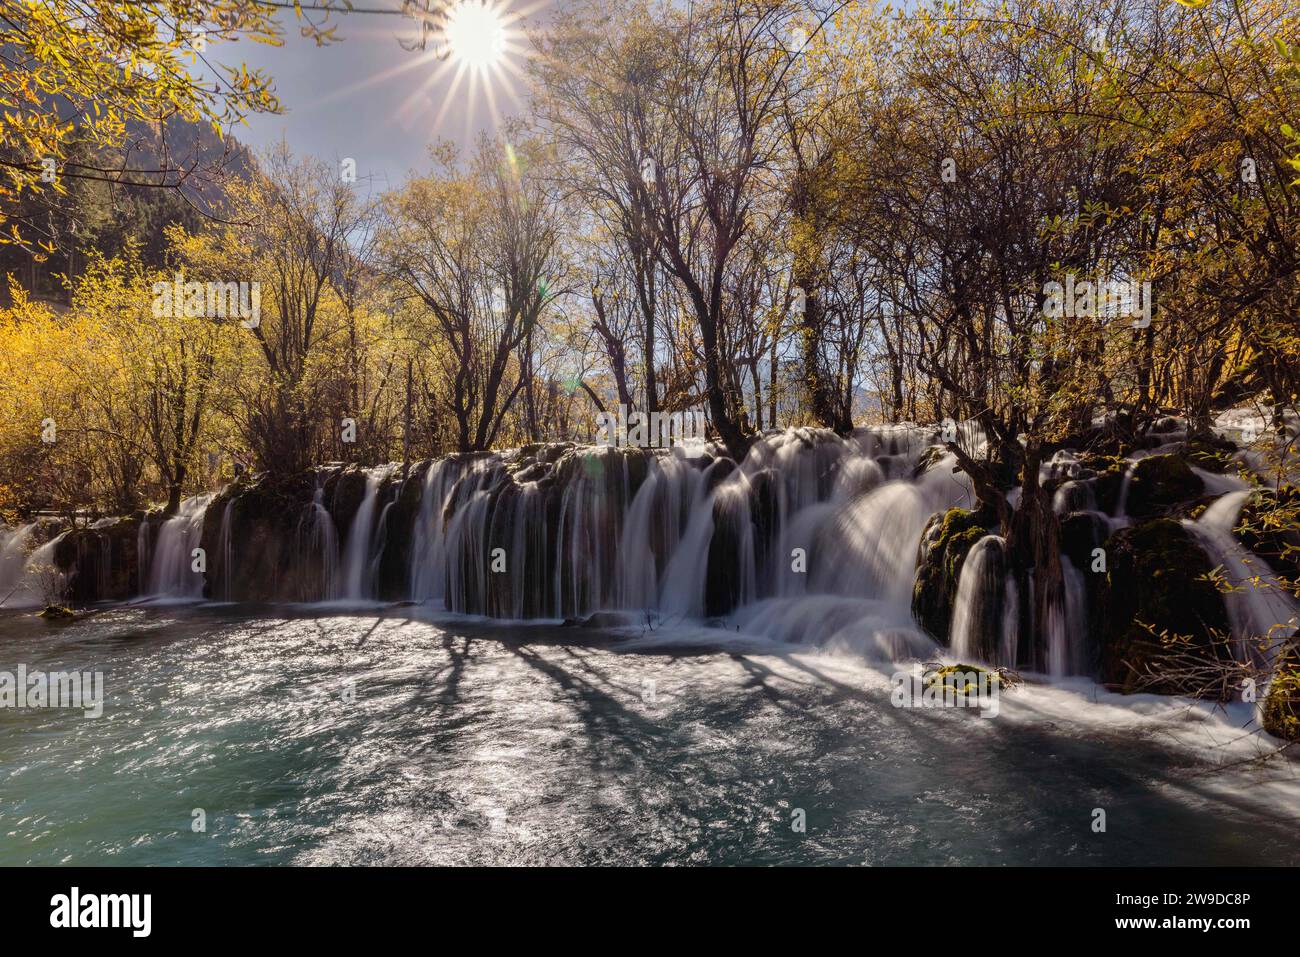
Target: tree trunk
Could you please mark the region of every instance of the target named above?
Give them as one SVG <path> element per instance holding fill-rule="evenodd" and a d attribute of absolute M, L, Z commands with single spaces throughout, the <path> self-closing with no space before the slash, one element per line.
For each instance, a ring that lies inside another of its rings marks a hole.
<path fill-rule="evenodd" d="M 1027 447 L 1022 472 L 1022 494 L 1011 523 L 1007 550 L 1022 600 L 1020 613 L 1021 629 L 1017 665 L 1041 671 L 1048 671 L 1048 641 L 1051 617 L 1064 615 L 1064 577 L 1061 563 L 1060 528 L 1050 497 L 1039 481 L 1039 468 L 1042 456 L 1041 442 L 1035 440 Z"/>

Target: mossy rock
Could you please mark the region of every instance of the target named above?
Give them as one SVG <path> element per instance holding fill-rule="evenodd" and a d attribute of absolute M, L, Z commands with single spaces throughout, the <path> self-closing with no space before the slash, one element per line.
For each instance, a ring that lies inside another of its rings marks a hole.
<path fill-rule="evenodd" d="M 1263 703 L 1262 714 L 1263 727 L 1268 733 L 1289 741 L 1300 741 L 1300 646 L 1292 643 L 1279 658 Z"/>
<path fill-rule="evenodd" d="M 1127 693 L 1139 690 L 1170 694 L 1194 693 L 1200 689 L 1184 686 L 1170 669 L 1162 676 L 1161 660 L 1186 655 L 1206 661 L 1231 660 L 1230 629 L 1222 594 L 1208 576 L 1212 566 L 1200 546 L 1180 522 L 1161 518 L 1118 531 L 1106 544 L 1108 572 L 1099 599 L 1098 639 L 1102 654 L 1102 679 Z"/>
<path fill-rule="evenodd" d="M 1223 439 L 1202 437 L 1188 440 L 1184 447 L 1184 454 L 1191 465 L 1204 470 L 1219 473 L 1225 473 L 1236 469 L 1237 463 L 1235 459 L 1236 445 Z"/>
<path fill-rule="evenodd" d="M 52 605 L 48 605 L 36 616 L 47 621 L 56 622 L 66 622 L 75 620 L 76 616 L 76 612 L 66 606 Z"/>
<path fill-rule="evenodd" d="M 1103 517 L 1091 512 L 1071 512 L 1060 519 L 1060 536 L 1061 550 L 1076 568 L 1082 571 L 1089 571 L 1093 564 L 1093 553 L 1096 548 L 1101 547 L 1110 535 L 1110 527 Z"/>
<path fill-rule="evenodd" d="M 985 675 L 991 685 L 995 685 L 1005 691 L 1023 684 L 1023 679 L 1018 673 L 1006 668 L 990 668 L 964 663 L 957 663 L 948 665 L 927 665 L 923 682 L 928 686 L 936 684 L 952 684 L 951 679 L 957 679 L 973 673 L 977 675 Z M 974 690 L 968 680 L 965 686 L 954 686 L 959 693 L 966 694 Z"/>
<path fill-rule="evenodd" d="M 1126 512 L 1131 518 L 1142 519 L 1168 514 L 1178 506 L 1199 498 L 1205 491 L 1204 481 L 1191 470 L 1186 458 L 1177 454 L 1147 456 L 1135 464 L 1129 486 L 1126 504 Z"/>
<path fill-rule="evenodd" d="M 1084 479 L 1092 490 L 1096 508 L 1105 514 L 1113 514 L 1117 508 L 1125 475 L 1129 466 L 1128 461 L 1119 456 L 1095 455 L 1087 455 L 1080 458 L 1080 468 L 1083 473 L 1092 473 L 1092 478 Z"/>
<path fill-rule="evenodd" d="M 947 644 L 953 610 L 961 569 L 967 555 L 976 542 L 990 533 L 980 513 L 960 508 L 954 508 L 932 516 L 922 535 L 913 590 L 912 611 L 915 619 L 934 639 Z"/>

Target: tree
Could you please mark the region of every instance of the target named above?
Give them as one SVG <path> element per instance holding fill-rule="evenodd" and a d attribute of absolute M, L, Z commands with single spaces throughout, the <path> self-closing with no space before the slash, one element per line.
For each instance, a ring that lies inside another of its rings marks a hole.
<path fill-rule="evenodd" d="M 456 447 L 461 451 L 488 449 L 498 441 L 505 418 L 526 388 L 535 339 L 543 314 L 564 291 L 568 273 L 560 249 L 561 209 L 538 170 L 545 156 L 539 144 L 524 143 L 507 150 L 484 138 L 471 161 L 463 166 L 454 150 L 445 146 L 435 157 L 440 167 L 430 176 L 416 178 L 387 200 L 390 225 L 380 244 L 383 267 L 423 306 L 427 319 L 414 334 L 439 364 L 445 388 L 439 400 L 455 419 Z"/>

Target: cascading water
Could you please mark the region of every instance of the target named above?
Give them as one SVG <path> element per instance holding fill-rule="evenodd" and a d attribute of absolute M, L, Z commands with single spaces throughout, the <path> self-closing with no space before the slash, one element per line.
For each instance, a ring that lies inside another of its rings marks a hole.
<path fill-rule="evenodd" d="M 298 531 L 300 560 L 308 567 L 319 569 L 319 576 L 311 583 L 314 587 L 311 593 L 298 596 L 305 600 L 316 598 L 323 600 L 336 599 L 338 590 L 339 562 L 337 532 L 332 518 L 324 503 L 324 472 L 318 472 L 316 479 L 312 502 L 300 521 Z"/>
<path fill-rule="evenodd" d="M 23 585 L 24 573 L 26 569 L 35 531 L 37 526 L 35 522 L 14 528 L 0 527 L 0 606 L 13 603 Z"/>
<path fill-rule="evenodd" d="M 202 570 L 195 570 L 192 551 L 199 546 L 206 509 L 213 496 L 209 493 L 183 500 L 176 514 L 168 518 L 158 527 L 157 536 L 152 549 L 147 548 L 147 525 L 142 523 L 140 536 L 137 540 L 143 548 L 140 557 L 141 568 L 148 568 L 146 594 L 150 597 L 183 598 L 202 598 L 204 578 Z"/>
<path fill-rule="evenodd" d="M 1280 587 L 1277 577 L 1267 563 L 1240 544 L 1232 533 L 1242 507 L 1251 493 L 1244 489 L 1227 493 L 1211 504 L 1197 520 L 1183 522 L 1206 551 L 1212 566 L 1221 567 L 1228 586 L 1224 599 L 1234 638 L 1234 653 L 1240 658 L 1252 657 L 1267 661 L 1269 646 L 1295 633 L 1300 620 L 1300 609 L 1290 595 Z"/>
<path fill-rule="evenodd" d="M 939 653 L 941 646 L 911 619 L 920 538 L 938 512 L 977 506 L 969 479 L 926 430 L 907 426 L 862 430 L 846 438 L 819 429 L 794 429 L 759 437 L 739 465 L 704 445 L 651 450 L 538 445 L 514 452 L 455 455 L 395 474 L 396 466 L 317 470 L 309 502 L 292 487 L 259 500 L 256 485 L 242 488 L 205 522 L 209 496 L 186 500 L 176 516 L 141 529 L 136 540 L 144 595 L 200 598 L 203 575 L 191 573 L 193 549 L 211 534 L 209 595 L 218 600 L 251 600 L 408 599 L 456 612 L 514 619 L 569 619 L 609 610 L 650 629 L 702 621 L 786 641 L 845 648 L 876 658 Z M 1033 572 L 1010 573 L 1003 538 L 989 533 L 970 546 L 939 626 L 957 659 L 1018 666 L 1023 587 L 1033 588 Z M 1200 476 L 1211 493 L 1233 488 L 1188 526 L 1213 560 L 1246 586 L 1225 598 L 1235 634 L 1248 637 L 1296 616 L 1289 599 L 1268 585 L 1272 571 L 1236 541 L 1231 530 L 1247 493 L 1234 476 Z M 1089 633 L 1089 590 L 1097 581 L 1062 554 L 1062 587 L 1042 616 L 1032 659 L 1052 675 L 1094 674 L 1098 656 Z M 1071 555 L 1084 556 L 1127 522 L 1122 503 L 1111 517 L 1099 511 L 1094 486 L 1075 456 L 1059 452 L 1042 468 L 1042 478 L 1056 484 L 1054 509 L 1070 526 Z M 15 594 L 12 603 L 36 604 L 40 583 L 28 572 L 53 558 L 52 540 L 34 550 L 36 526 L 0 531 L 0 585 Z M 104 579 L 112 566 L 108 534 L 79 537 L 78 554 L 95 550 L 94 572 Z M 969 450 L 983 439 L 964 425 L 958 435 Z M 299 495 L 296 513 L 282 518 L 284 495 Z M 331 516 L 351 506 L 345 537 Z"/>
<path fill-rule="evenodd" d="M 1001 536 L 989 535 L 976 542 L 967 554 L 961 569 L 953 611 L 950 639 L 953 654 L 965 661 L 994 659 L 1004 618 L 1002 611 L 1006 600 L 1005 583 L 1007 578 L 1003 558 L 1005 541 Z"/>
<path fill-rule="evenodd" d="M 229 600 L 233 597 L 231 584 L 234 555 L 232 531 L 235 500 L 233 498 L 227 501 L 223 510 L 219 533 L 218 545 L 221 561 L 220 587 L 215 590 L 215 596 L 222 600 Z"/>
<path fill-rule="evenodd" d="M 366 473 L 364 496 L 351 525 L 343 557 L 341 573 L 341 598 L 354 600 L 374 598 L 375 582 L 374 576 L 376 556 L 371 547 L 377 524 L 376 515 L 380 488 L 388 474 L 388 469 L 375 469 Z"/>
<path fill-rule="evenodd" d="M 0 607 L 30 607 L 61 599 L 67 583 L 65 575 L 54 565 L 54 554 L 59 543 L 67 533 L 63 532 L 37 546 L 39 523 L 33 523 L 14 529 L 4 529 L 4 537 L 0 541 Z"/>
<path fill-rule="evenodd" d="M 461 459 L 449 458 L 432 462 L 425 475 L 416 527 L 414 531 L 411 556 L 409 588 L 411 598 L 416 601 L 443 601 L 446 585 L 447 563 L 447 541 L 446 537 L 447 511 L 453 492 L 466 472 L 476 468 L 481 471 L 485 462 L 481 459 L 468 463 Z"/>

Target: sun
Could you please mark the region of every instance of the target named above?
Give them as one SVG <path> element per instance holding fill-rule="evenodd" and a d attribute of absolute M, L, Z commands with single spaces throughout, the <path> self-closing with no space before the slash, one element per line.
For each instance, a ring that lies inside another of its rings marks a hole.
<path fill-rule="evenodd" d="M 448 11 L 445 33 L 446 44 L 452 59 L 472 70 L 485 73 L 500 65 L 507 50 L 507 27 L 501 11 L 483 0 L 461 0 Z"/>

